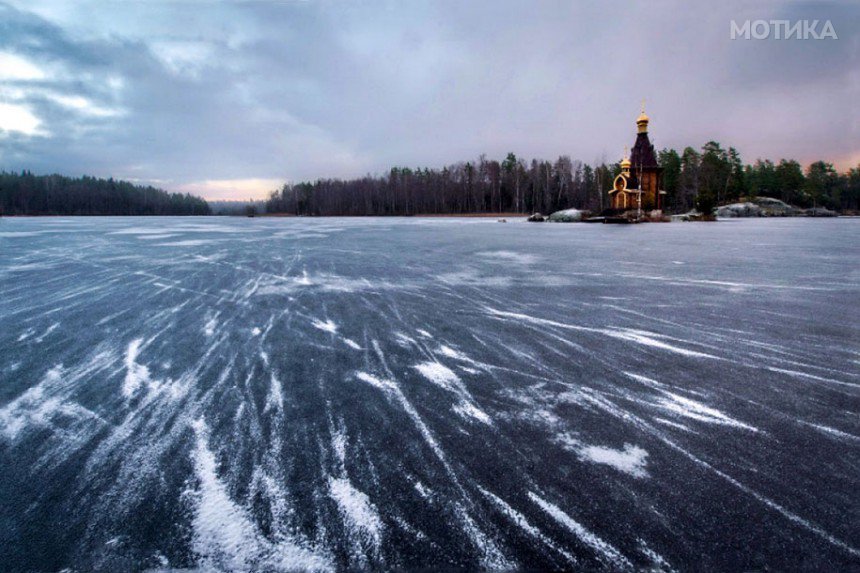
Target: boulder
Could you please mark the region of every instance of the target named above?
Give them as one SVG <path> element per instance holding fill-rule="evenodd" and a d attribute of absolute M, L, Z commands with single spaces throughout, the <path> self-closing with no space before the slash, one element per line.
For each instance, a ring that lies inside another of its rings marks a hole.
<path fill-rule="evenodd" d="M 540 213 L 536 212 L 531 215 L 527 219 L 528 222 L 543 222 L 547 219 Z"/>
<path fill-rule="evenodd" d="M 576 209 L 567 209 L 565 210 L 557 211 L 551 214 L 548 219 L 551 222 L 581 222 L 585 217 L 587 212 Z"/>
<path fill-rule="evenodd" d="M 751 200 L 754 203 L 760 208 L 763 216 L 794 216 L 798 214 L 798 210 L 790 205 L 780 200 L 769 197 L 758 197 Z"/>
<path fill-rule="evenodd" d="M 745 202 L 741 203 L 735 203 L 719 207 L 716 211 L 716 216 L 723 218 L 746 217 L 758 217 L 762 216 L 762 210 L 757 204 L 750 202 Z"/>

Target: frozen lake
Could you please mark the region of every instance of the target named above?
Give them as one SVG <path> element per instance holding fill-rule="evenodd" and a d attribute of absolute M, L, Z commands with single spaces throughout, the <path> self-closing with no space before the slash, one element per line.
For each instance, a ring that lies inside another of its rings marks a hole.
<path fill-rule="evenodd" d="M 18 571 L 179 569 L 254 571 L 437 568 L 633 570 L 857 570 L 860 566 L 860 220 L 756 220 L 637 226 L 534 224 L 477 219 L 5 218 L 0 230 L 0 570 Z"/>

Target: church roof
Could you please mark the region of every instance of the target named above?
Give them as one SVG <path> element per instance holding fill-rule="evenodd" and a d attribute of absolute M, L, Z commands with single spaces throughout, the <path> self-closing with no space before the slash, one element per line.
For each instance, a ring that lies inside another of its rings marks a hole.
<path fill-rule="evenodd" d="M 630 160 L 634 171 L 641 167 L 644 168 L 655 168 L 659 167 L 655 151 L 653 146 L 650 142 L 647 132 L 641 132 L 637 134 L 636 141 L 632 149 L 630 156 Z"/>

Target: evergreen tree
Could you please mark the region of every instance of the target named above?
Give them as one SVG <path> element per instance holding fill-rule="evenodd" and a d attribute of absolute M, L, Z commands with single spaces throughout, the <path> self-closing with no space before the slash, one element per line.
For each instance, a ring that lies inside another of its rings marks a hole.
<path fill-rule="evenodd" d="M 821 206 L 832 207 L 838 205 L 840 201 L 839 195 L 839 178 L 832 164 L 820 160 L 809 165 L 806 175 L 804 190 L 812 202 L 813 207 Z"/>
<path fill-rule="evenodd" d="M 704 145 L 700 161 L 698 198 L 706 204 L 720 204 L 727 193 L 728 186 L 730 181 L 731 169 L 726 151 L 721 148 L 719 143 L 711 141 Z"/>
<path fill-rule="evenodd" d="M 664 204 L 664 209 L 670 212 L 677 212 L 679 200 L 678 194 L 681 171 L 681 158 L 674 149 L 664 149 L 658 153 L 658 163 L 663 169 L 663 188 L 667 193 Z"/>
<path fill-rule="evenodd" d="M 728 151 L 728 161 L 730 173 L 730 177 L 727 190 L 727 200 L 737 201 L 743 196 L 747 194 L 747 184 L 745 176 L 744 166 L 739 153 L 734 147 L 730 147 Z"/>
<path fill-rule="evenodd" d="M 860 210 L 860 164 L 857 167 L 850 169 L 843 179 L 843 191 L 841 195 L 842 200 L 839 206 L 841 209 Z"/>
<path fill-rule="evenodd" d="M 748 166 L 745 170 L 748 192 L 751 197 L 763 196 L 770 196 L 774 193 L 778 186 L 775 174 L 775 168 L 773 162 L 768 160 L 757 159 L 754 165 Z"/>
<path fill-rule="evenodd" d="M 805 202 L 805 198 L 803 192 L 805 185 L 805 178 L 800 164 L 794 160 L 781 159 L 774 171 L 775 189 L 779 189 L 779 198 L 783 201 L 790 204 L 801 203 Z"/>
<path fill-rule="evenodd" d="M 679 196 L 678 207 L 680 211 L 688 211 L 693 207 L 695 199 L 698 194 L 699 182 L 700 155 L 691 147 L 686 147 L 681 157 L 681 169 L 679 177 Z"/>

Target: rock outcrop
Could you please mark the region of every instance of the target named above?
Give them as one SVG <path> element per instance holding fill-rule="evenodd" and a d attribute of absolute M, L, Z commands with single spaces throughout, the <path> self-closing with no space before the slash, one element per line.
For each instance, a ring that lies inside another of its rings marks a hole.
<path fill-rule="evenodd" d="M 767 197 L 758 197 L 745 202 L 735 203 L 721 206 L 716 211 L 716 215 L 721 218 L 748 217 L 783 217 L 800 216 L 823 217 L 833 217 L 839 215 L 834 211 L 821 207 L 806 209 L 795 207 L 775 198 Z"/>
<path fill-rule="evenodd" d="M 670 220 L 673 222 L 683 222 L 696 221 L 701 220 L 702 214 L 694 210 L 684 213 L 671 215 Z"/>
<path fill-rule="evenodd" d="M 567 209 L 565 210 L 557 211 L 551 214 L 548 219 L 551 222 L 580 222 L 587 216 L 587 212 L 576 209 Z"/>
<path fill-rule="evenodd" d="M 807 216 L 814 217 L 834 217 L 838 216 L 838 213 L 823 207 L 817 207 L 815 208 L 806 209 L 803 213 Z"/>
<path fill-rule="evenodd" d="M 762 210 L 757 204 L 750 202 L 745 202 L 741 203 L 735 203 L 719 207 L 716 211 L 716 216 L 723 218 L 746 217 L 758 217 L 762 216 Z"/>
<path fill-rule="evenodd" d="M 754 203 L 761 209 L 761 216 L 779 216 L 783 217 L 788 216 L 794 216 L 798 214 L 799 210 L 792 206 L 780 200 L 769 197 L 758 197 L 751 200 Z"/>

